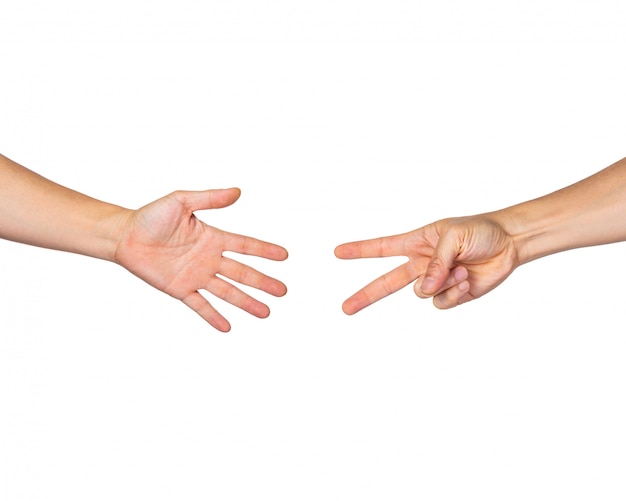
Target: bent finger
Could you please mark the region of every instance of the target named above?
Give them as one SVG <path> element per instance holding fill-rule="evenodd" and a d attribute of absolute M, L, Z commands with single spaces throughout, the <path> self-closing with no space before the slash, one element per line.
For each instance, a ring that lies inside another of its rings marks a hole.
<path fill-rule="evenodd" d="M 435 249 L 432 257 L 427 267 L 425 275 L 421 285 L 422 292 L 426 295 L 434 296 L 437 290 L 441 290 L 448 276 L 449 271 L 452 267 L 461 247 L 461 235 L 454 227 L 450 227 L 449 229 L 442 233 Z"/>
<path fill-rule="evenodd" d="M 468 278 L 468 272 L 466 268 L 462 266 L 457 266 L 450 271 L 443 285 L 433 294 L 427 294 L 423 292 L 421 287 L 425 276 L 420 276 L 414 284 L 414 291 L 417 296 L 423 299 L 435 296 L 448 289 L 460 283 Z"/>
<path fill-rule="evenodd" d="M 469 282 L 465 280 L 433 297 L 433 303 L 436 308 L 441 309 L 450 309 L 470 300 L 471 296 L 469 294 L 470 286 Z"/>

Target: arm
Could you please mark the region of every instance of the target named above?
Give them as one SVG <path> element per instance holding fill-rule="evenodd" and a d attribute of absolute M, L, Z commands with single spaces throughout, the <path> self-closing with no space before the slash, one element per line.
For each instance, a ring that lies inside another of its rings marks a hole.
<path fill-rule="evenodd" d="M 136 210 L 131 210 L 97 200 L 54 183 L 0 155 L 0 238 L 43 247 L 77 253 L 115 262 L 156 288 L 182 301 L 218 330 L 228 331 L 231 324 L 198 292 L 203 289 L 261 318 L 269 316 L 269 308 L 217 275 L 280 297 L 287 292 L 284 284 L 250 267 L 224 256 L 222 252 L 231 251 L 276 260 L 287 259 L 287 251 L 282 247 L 245 236 L 229 233 L 207 225 L 196 218 L 194 211 L 230 206 L 239 198 L 240 192 L 237 188 L 193 192 L 178 191 Z"/>
<path fill-rule="evenodd" d="M 373 281 L 344 302 L 343 309 L 348 314 L 353 314 L 412 282 L 416 294 L 422 298 L 431 297 L 438 308 L 450 308 L 482 296 L 500 284 L 520 265 L 541 257 L 574 248 L 611 243 L 626 240 L 626 158 L 584 180 L 551 194 L 497 211 L 480 215 L 442 220 L 404 234 L 339 245 L 334 252 L 341 259 L 369 257 L 407 256 L 408 262 Z"/>
<path fill-rule="evenodd" d="M 130 216 L 132 211 L 97 200 L 59 185 L 0 155 L 0 238 L 42 247 L 72 252 L 113 261 L 120 231 Z"/>
<path fill-rule="evenodd" d="M 500 220 L 516 243 L 520 254 L 520 264 L 548 255 L 571 249 L 618 242 L 626 240 L 626 158 L 597 173 L 570 186 L 540 198 L 513 206 L 493 214 L 496 219 Z"/>

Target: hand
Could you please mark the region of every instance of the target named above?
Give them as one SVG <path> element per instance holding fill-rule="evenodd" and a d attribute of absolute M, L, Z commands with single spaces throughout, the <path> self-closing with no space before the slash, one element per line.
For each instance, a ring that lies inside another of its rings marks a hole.
<path fill-rule="evenodd" d="M 260 318 L 269 316 L 269 308 L 218 275 L 276 296 L 283 296 L 287 290 L 284 284 L 248 266 L 224 256 L 224 250 L 276 260 L 285 260 L 288 255 L 286 250 L 279 246 L 252 238 L 226 232 L 207 225 L 196 218 L 193 211 L 228 207 L 240 197 L 240 190 L 236 188 L 221 190 L 212 190 L 196 192 L 182 191 L 175 192 L 131 213 L 123 226 L 122 235 L 114 260 L 134 274 L 156 288 L 182 301 L 218 330 L 225 332 L 230 331 L 230 324 L 198 291 L 203 289 Z"/>
<path fill-rule="evenodd" d="M 434 306 L 443 309 L 450 308 L 482 296 L 503 282 L 520 263 L 514 242 L 497 218 L 485 215 L 453 219 L 442 220 L 405 234 L 343 244 L 335 249 L 336 257 L 343 259 L 350 259 L 372 257 L 407 256 L 409 261 L 378 278 L 346 300 L 343 305 L 343 311 L 347 314 L 353 314 L 415 281 L 414 290 L 420 298 L 433 297 Z"/>

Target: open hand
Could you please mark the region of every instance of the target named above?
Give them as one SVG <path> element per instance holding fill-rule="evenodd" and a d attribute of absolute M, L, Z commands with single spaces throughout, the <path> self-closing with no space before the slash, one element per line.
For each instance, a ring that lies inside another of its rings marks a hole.
<path fill-rule="evenodd" d="M 182 301 L 218 330 L 225 332 L 230 330 L 230 324 L 205 298 L 199 291 L 203 289 L 259 318 L 266 318 L 271 313 L 265 304 L 252 297 L 218 275 L 239 283 L 256 288 L 274 296 L 283 296 L 287 290 L 283 283 L 262 273 L 251 267 L 224 256 L 222 252 L 229 251 L 280 261 L 287 258 L 288 254 L 285 248 L 249 237 L 226 232 L 207 225 L 195 217 L 194 211 L 227 207 L 240 197 L 240 189 L 234 188 L 221 190 L 193 191 L 177 191 L 130 213 L 125 223 L 115 257 L 116 262 L 154 287 Z"/>

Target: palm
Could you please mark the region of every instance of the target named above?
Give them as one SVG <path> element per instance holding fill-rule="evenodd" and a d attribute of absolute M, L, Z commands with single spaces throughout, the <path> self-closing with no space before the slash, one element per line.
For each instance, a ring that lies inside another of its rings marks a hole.
<path fill-rule="evenodd" d="M 465 218 L 453 220 L 443 220 L 404 234 L 344 244 L 336 248 L 336 256 L 346 259 L 373 257 L 407 256 L 407 262 L 376 279 L 344 302 L 344 311 L 350 315 L 395 292 L 414 281 L 420 281 L 425 274 L 434 275 L 436 279 L 435 294 L 421 294 L 417 286 L 416 293 L 422 297 L 434 295 L 438 307 L 449 307 L 484 295 L 503 281 L 514 270 L 516 257 L 511 240 L 501 227 L 485 218 Z M 469 286 L 460 296 L 457 286 L 465 281 Z M 453 305 L 445 295 L 454 291 L 457 295 Z M 448 257 L 442 260 L 442 254 Z"/>
<path fill-rule="evenodd" d="M 283 296 L 287 290 L 284 284 L 250 267 L 224 256 L 222 252 L 229 251 L 253 255 L 275 260 L 284 260 L 288 254 L 282 247 L 251 238 L 226 232 L 204 224 L 193 214 L 194 210 L 224 207 L 236 201 L 239 195 L 239 190 L 214 190 L 205 192 L 177 192 L 156 201 L 135 212 L 127 224 L 116 255 L 117 261 L 134 274 L 156 288 L 184 302 L 217 329 L 227 331 L 231 326 L 198 291 L 203 289 L 262 319 L 269 314 L 269 308 L 221 277 L 258 289 L 276 296 Z"/>

